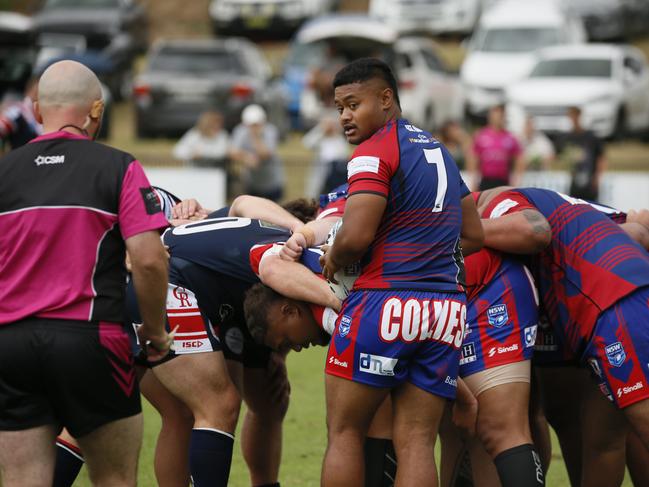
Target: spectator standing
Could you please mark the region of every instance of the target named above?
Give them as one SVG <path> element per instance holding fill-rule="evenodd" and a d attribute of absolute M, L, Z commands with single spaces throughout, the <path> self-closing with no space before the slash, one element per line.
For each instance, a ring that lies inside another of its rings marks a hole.
<path fill-rule="evenodd" d="M 55 437 L 63 426 L 77 439 L 88 466 L 90 478 L 94 485 L 135 485 L 143 428 L 140 399 L 129 339 L 123 327 L 125 283 L 125 249 L 129 252 L 143 324 L 137 332 L 142 343 L 147 343 L 150 360 L 164 359 L 173 339 L 166 333 L 164 309 L 167 283 L 167 260 L 158 231 L 167 226 L 160 204 L 139 163 L 130 155 L 94 142 L 101 124 L 103 104 L 100 82 L 91 70 L 71 60 L 50 65 L 39 80 L 39 98 L 34 111 L 46 134 L 4 156 L 0 161 L 0 378 L 0 480 L 4 487 L 52 484 L 55 456 Z"/>
<path fill-rule="evenodd" d="M 219 112 L 213 111 L 205 111 L 199 118 L 195 126 L 185 133 L 181 139 L 175 145 L 173 151 L 173 156 L 177 159 L 183 160 L 193 166 L 202 167 L 222 167 L 227 163 L 229 147 L 229 136 L 223 127 L 223 116 Z"/>
<path fill-rule="evenodd" d="M 439 139 L 451 154 L 458 168 L 461 170 L 466 170 L 466 160 L 470 157 L 472 148 L 472 138 L 464 129 L 457 120 L 447 120 L 441 127 L 439 133 Z"/>
<path fill-rule="evenodd" d="M 467 168 L 475 186 L 476 179 L 479 179 L 479 190 L 484 190 L 505 185 L 519 185 L 525 168 L 525 162 L 522 149 L 516 137 L 505 129 L 505 109 L 503 105 L 498 105 L 491 108 L 488 113 L 488 125 L 475 133 L 471 156 L 467 161 Z"/>
<path fill-rule="evenodd" d="M 570 167 L 572 178 L 570 188 L 570 196 L 588 200 L 597 200 L 599 193 L 599 187 L 602 174 L 606 167 L 606 160 L 603 142 L 591 131 L 584 129 L 581 124 L 581 109 L 577 107 L 571 107 L 567 112 L 572 124 L 572 130 L 561 139 L 561 158 L 567 162 Z"/>
<path fill-rule="evenodd" d="M 302 137 L 302 144 L 307 148 L 316 152 L 307 186 L 306 195 L 310 197 L 317 197 L 328 190 L 346 182 L 347 178 L 346 169 L 349 153 L 349 145 L 343 135 L 336 117 L 332 113 L 324 116 L 319 123 Z"/>
<path fill-rule="evenodd" d="M 282 163 L 277 153 L 279 137 L 278 129 L 272 124 L 267 121 L 266 113 L 261 106 L 253 104 L 243 109 L 241 123 L 233 130 L 230 156 L 240 167 L 244 193 L 277 201 L 282 198 L 284 189 L 284 172 Z"/>
<path fill-rule="evenodd" d="M 542 170 L 546 171 L 550 169 L 552 161 L 555 159 L 555 151 L 552 143 L 547 136 L 535 128 L 533 117 L 527 117 L 525 123 L 521 141 L 523 148 L 526 164 L 526 168 L 532 170 Z"/>
<path fill-rule="evenodd" d="M 42 126 L 36 119 L 34 112 L 33 105 L 37 98 L 38 80 L 35 78 L 31 78 L 26 85 L 23 99 L 7 102 L 0 114 L 0 137 L 3 146 L 7 141 L 11 148 L 15 149 L 25 144 L 42 133 Z"/>

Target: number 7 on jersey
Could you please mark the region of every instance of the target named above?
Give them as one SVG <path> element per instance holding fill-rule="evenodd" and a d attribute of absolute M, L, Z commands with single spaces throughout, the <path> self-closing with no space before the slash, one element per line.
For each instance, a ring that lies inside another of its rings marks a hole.
<path fill-rule="evenodd" d="M 432 212 L 443 212 L 443 204 L 447 190 L 448 184 L 444 156 L 440 147 L 432 149 L 423 149 L 425 157 L 428 163 L 436 165 L 438 179 L 436 197 L 434 206 Z"/>

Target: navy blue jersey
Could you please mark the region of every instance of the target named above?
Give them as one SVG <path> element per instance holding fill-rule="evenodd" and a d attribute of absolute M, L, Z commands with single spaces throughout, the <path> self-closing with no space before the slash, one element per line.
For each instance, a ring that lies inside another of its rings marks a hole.
<path fill-rule="evenodd" d="M 255 245 L 287 240 L 291 235 L 290 231 L 263 221 L 245 218 L 227 217 L 225 218 L 210 218 L 170 229 L 165 233 L 163 238 L 164 244 L 168 246 L 171 256 L 182 259 L 209 269 L 214 272 L 248 283 L 259 282 L 250 265 L 249 255 L 251 248 Z"/>

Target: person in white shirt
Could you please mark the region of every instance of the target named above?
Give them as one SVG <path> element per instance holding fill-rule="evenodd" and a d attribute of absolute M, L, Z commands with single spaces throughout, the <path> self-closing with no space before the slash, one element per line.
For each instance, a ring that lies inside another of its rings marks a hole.
<path fill-rule="evenodd" d="M 556 156 L 553 144 L 547 136 L 535 128 L 532 117 L 527 117 L 520 140 L 523 147 L 525 160 L 526 160 L 528 170 L 549 170 L 552 162 Z"/>
<path fill-rule="evenodd" d="M 202 113 L 195 126 L 185 133 L 181 139 L 175 145 L 173 151 L 174 158 L 184 161 L 188 164 L 193 166 L 208 167 L 221 167 L 227 162 L 230 141 L 229 136 L 223 127 L 223 117 L 219 112 L 213 111 L 207 111 Z"/>

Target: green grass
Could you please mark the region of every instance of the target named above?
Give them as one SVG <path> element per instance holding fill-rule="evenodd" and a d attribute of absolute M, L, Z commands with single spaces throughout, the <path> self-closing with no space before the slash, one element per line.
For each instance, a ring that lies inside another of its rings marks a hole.
<path fill-rule="evenodd" d="M 320 467 L 326 443 L 323 373 L 325 353 L 325 348 L 315 348 L 298 354 L 294 353 L 290 354 L 288 360 L 288 368 L 292 386 L 291 403 L 285 423 L 283 460 L 280 475 L 281 484 L 285 487 L 315 487 L 319 485 Z M 145 403 L 145 434 L 144 445 L 140 460 L 139 485 L 147 487 L 156 485 L 153 469 L 153 456 L 155 441 L 160 422 L 156 412 Z M 553 438 L 553 457 L 546 484 L 550 487 L 568 487 L 569 483 L 556 438 Z M 240 453 L 240 446 L 237 440 L 235 447 L 235 451 L 230 482 L 231 487 L 247 487 L 249 483 L 246 467 Z M 84 470 L 75 486 L 90 486 Z M 632 486 L 627 474 L 624 486 Z"/>

